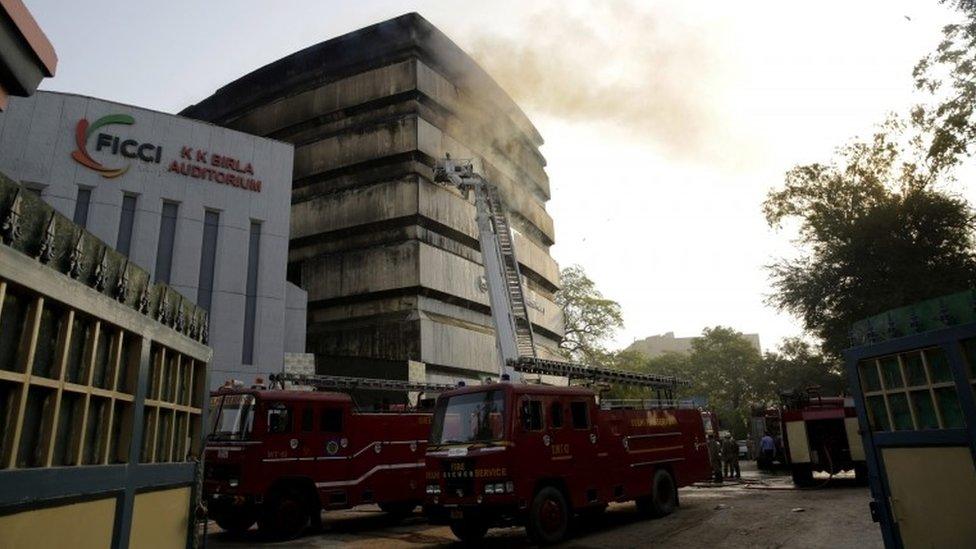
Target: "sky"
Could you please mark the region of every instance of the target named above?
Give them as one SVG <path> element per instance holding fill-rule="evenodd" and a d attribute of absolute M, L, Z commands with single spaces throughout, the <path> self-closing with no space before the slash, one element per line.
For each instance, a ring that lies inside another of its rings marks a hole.
<path fill-rule="evenodd" d="M 765 304 L 771 286 L 764 265 L 795 253 L 789 233 L 770 230 L 761 214 L 761 203 L 769 190 L 782 184 L 784 173 L 794 165 L 829 160 L 835 148 L 869 131 L 890 112 L 905 112 L 913 102 L 912 67 L 939 43 L 941 27 L 959 16 L 932 0 L 785 2 L 762 1 L 718 2 L 600 0 L 458 2 L 445 0 L 402 2 L 373 0 L 158 2 L 25 0 L 60 55 L 56 77 L 45 80 L 40 88 L 76 93 L 175 113 L 250 71 L 307 46 L 407 12 L 418 11 L 480 62 L 522 107 L 544 137 L 552 197 L 547 206 L 556 226 L 556 244 L 550 252 L 561 265 L 581 264 L 605 296 L 621 303 L 625 325 L 610 346 L 619 348 L 646 336 L 672 331 L 679 337 L 699 334 L 705 327 L 721 325 L 760 335 L 764 349 L 772 350 L 783 337 L 803 334 L 798 320 Z M 973 202 L 976 192 L 962 185 L 955 189 Z"/>

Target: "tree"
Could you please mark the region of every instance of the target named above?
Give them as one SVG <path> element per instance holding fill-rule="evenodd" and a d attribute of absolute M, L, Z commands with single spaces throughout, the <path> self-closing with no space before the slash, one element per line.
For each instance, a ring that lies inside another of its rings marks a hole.
<path fill-rule="evenodd" d="M 613 300 L 607 299 L 597 290 L 594 282 L 588 278 L 583 268 L 577 264 L 563 269 L 561 273 L 561 289 L 556 293 L 555 302 L 563 309 L 565 330 L 563 339 L 560 344 L 560 349 L 568 359 L 575 361 L 604 364 L 610 355 L 606 348 L 606 343 L 623 324 L 622 312 L 619 304 Z"/>
<path fill-rule="evenodd" d="M 747 431 L 749 413 L 757 398 L 756 375 L 759 371 L 761 360 L 760 352 L 738 332 L 730 328 L 718 326 L 704 329 L 701 336 L 693 341 L 685 378 L 692 382 L 691 394 L 707 396 L 709 407 L 718 414 L 724 425 L 738 437 L 743 437 Z"/>
<path fill-rule="evenodd" d="M 903 305 L 972 287 L 976 280 L 976 259 L 973 252 L 974 215 L 967 202 L 936 187 L 937 173 L 920 158 L 919 140 L 909 136 L 904 123 L 893 118 L 880 127 L 871 140 L 854 142 L 839 150 L 837 159 L 833 163 L 796 166 L 787 173 L 784 188 L 771 190 L 763 206 L 768 225 L 779 229 L 786 220 L 798 222 L 798 257 L 781 259 L 769 266 L 774 290 L 768 301 L 772 304 L 799 317 L 809 332 L 821 339 L 824 352 L 836 359 L 849 344 L 849 330 L 854 321 Z"/>
<path fill-rule="evenodd" d="M 929 96 L 929 101 L 916 107 L 912 114 L 915 125 L 927 135 L 927 157 L 934 171 L 940 171 L 953 167 L 970 155 L 970 147 L 976 137 L 976 8 L 976 1 L 957 2 L 957 8 L 969 15 L 964 23 L 947 25 L 943 30 L 943 39 L 935 51 L 920 60 L 913 72 L 916 88 Z"/>
<path fill-rule="evenodd" d="M 782 392 L 793 390 L 803 390 L 811 386 L 819 386 L 821 394 L 827 396 L 841 395 L 845 392 L 847 385 L 840 361 L 828 357 L 819 352 L 812 344 L 800 338 L 786 338 L 780 345 L 778 350 L 765 353 L 756 376 L 757 397 L 764 403 L 777 403 Z"/>

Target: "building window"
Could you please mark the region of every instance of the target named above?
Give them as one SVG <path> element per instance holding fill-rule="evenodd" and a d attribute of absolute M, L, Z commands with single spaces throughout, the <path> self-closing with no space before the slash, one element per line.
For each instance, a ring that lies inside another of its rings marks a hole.
<path fill-rule="evenodd" d="M 91 198 L 91 188 L 79 187 L 76 200 L 76 204 L 73 218 L 73 222 L 83 228 L 87 228 L 87 221 Z"/>
<path fill-rule="evenodd" d="M 178 204 L 173 202 L 163 202 L 161 221 L 154 274 L 156 282 L 169 284 L 172 264 L 178 209 Z"/>
<path fill-rule="evenodd" d="M 205 213 L 203 234 L 202 241 L 197 303 L 204 310 L 211 311 L 214 278 L 219 216 L 218 212 L 208 210 Z"/>
<path fill-rule="evenodd" d="M 905 431 L 935 429 L 965 429 L 965 421 L 948 357 L 941 347 L 926 348 L 861 361 L 858 366 L 869 424 L 873 431 Z M 976 385 L 976 375 L 972 381 Z"/>
<path fill-rule="evenodd" d="M 123 198 L 117 239 L 116 250 L 124 255 L 128 256 L 130 251 L 137 197 L 135 195 L 125 194 Z"/>
<path fill-rule="evenodd" d="M 256 309 L 257 288 L 258 284 L 258 272 L 261 223 L 252 221 L 250 228 L 248 255 L 244 325 L 242 363 L 248 365 L 253 364 Z"/>

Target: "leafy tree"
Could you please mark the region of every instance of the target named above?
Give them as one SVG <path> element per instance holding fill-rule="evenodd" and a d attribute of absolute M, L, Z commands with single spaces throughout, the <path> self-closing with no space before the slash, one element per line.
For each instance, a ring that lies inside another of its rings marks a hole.
<path fill-rule="evenodd" d="M 602 364 L 606 363 L 610 354 L 606 348 L 606 341 L 611 338 L 616 330 L 623 326 L 622 312 L 618 303 L 603 296 L 581 266 L 575 265 L 564 268 L 561 272 L 561 289 L 556 293 L 555 301 L 563 309 L 565 330 L 560 349 L 567 358 L 575 361 Z"/>
<path fill-rule="evenodd" d="M 761 357 L 759 351 L 738 332 L 730 328 L 719 326 L 712 328 L 706 328 L 692 343 L 692 350 L 689 356 L 686 377 L 692 384 L 690 394 L 708 396 L 709 408 L 717 412 L 724 425 L 738 437 L 744 436 L 747 430 L 750 407 L 757 399 L 756 376 L 760 369 Z"/>
<path fill-rule="evenodd" d="M 912 114 L 914 123 L 928 137 L 926 153 L 933 171 L 940 171 L 954 166 L 970 155 L 971 146 L 976 136 L 976 58 L 976 2 L 958 2 L 958 8 L 969 15 L 966 22 L 948 25 L 943 30 L 943 39 L 935 51 L 923 58 L 916 66 L 913 72 L 916 88 L 928 96 L 928 101 L 916 107 Z"/>
<path fill-rule="evenodd" d="M 612 354 L 605 362 L 609 367 L 641 373 L 650 373 L 671 376 L 686 380 L 689 372 L 689 358 L 686 354 L 670 352 L 651 358 L 639 351 L 633 350 L 624 350 Z M 615 386 L 603 395 L 607 398 L 644 399 L 657 397 L 656 391 L 648 388 L 638 388 L 622 386 Z"/>
<path fill-rule="evenodd" d="M 839 150 L 835 162 L 797 166 L 787 173 L 784 188 L 771 190 L 763 206 L 768 224 L 779 229 L 785 220 L 798 223 L 798 257 L 781 259 L 769 266 L 774 290 L 768 302 L 799 317 L 808 331 L 822 340 L 823 351 L 835 359 L 849 344 L 848 331 L 854 321 L 902 305 L 972 287 L 976 280 L 976 257 L 973 252 L 974 214 L 965 200 L 935 188 L 936 173 L 918 157 L 919 140 L 910 137 L 903 122 L 890 118 L 869 141 L 856 141 Z"/>
<path fill-rule="evenodd" d="M 833 396 L 844 394 L 847 386 L 841 362 L 823 355 L 810 343 L 800 338 L 787 338 L 780 345 L 778 351 L 768 352 L 763 356 L 759 370 L 755 375 L 757 396 L 763 403 L 774 403 L 779 401 L 779 395 L 783 392 L 791 390 L 803 390 L 811 386 L 819 386 L 822 395 Z"/>

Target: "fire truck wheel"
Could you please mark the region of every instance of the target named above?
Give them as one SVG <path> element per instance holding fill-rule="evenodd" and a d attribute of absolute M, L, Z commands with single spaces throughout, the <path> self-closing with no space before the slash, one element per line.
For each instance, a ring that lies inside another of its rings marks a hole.
<path fill-rule="evenodd" d="M 235 534 L 239 534 L 248 530 L 255 523 L 256 519 L 252 511 L 249 509 L 231 513 L 222 513 L 213 517 L 218 526 L 223 530 Z"/>
<path fill-rule="evenodd" d="M 568 528 L 570 512 L 565 496 L 558 488 L 547 486 L 539 490 L 535 496 L 530 507 L 528 521 L 526 529 L 529 536 L 536 544 L 545 545 L 556 543 L 565 536 Z"/>
<path fill-rule="evenodd" d="M 676 484 L 673 477 L 670 472 L 664 469 L 657 469 L 652 479 L 652 495 L 638 499 L 636 503 L 639 511 L 652 517 L 662 517 L 670 514 L 677 508 L 677 491 Z"/>
<path fill-rule="evenodd" d="M 310 518 L 308 507 L 298 492 L 291 490 L 281 490 L 273 493 L 266 499 L 263 514 L 258 518 L 259 529 L 269 537 L 279 540 L 289 540 L 298 537 L 309 524 Z"/>
<path fill-rule="evenodd" d="M 869 482 L 868 477 L 868 468 L 866 462 L 859 462 L 854 464 L 855 479 L 857 484 L 862 485 L 868 485 Z"/>
<path fill-rule="evenodd" d="M 450 523 L 450 528 L 453 534 L 460 540 L 466 544 L 474 544 L 480 542 L 484 537 L 488 528 L 484 523 L 476 520 L 468 519 L 469 520 L 456 521 Z"/>
<path fill-rule="evenodd" d="M 417 503 L 413 502 L 385 502 L 383 503 L 378 503 L 380 510 L 395 517 L 402 518 L 410 516 L 417 507 Z"/>

